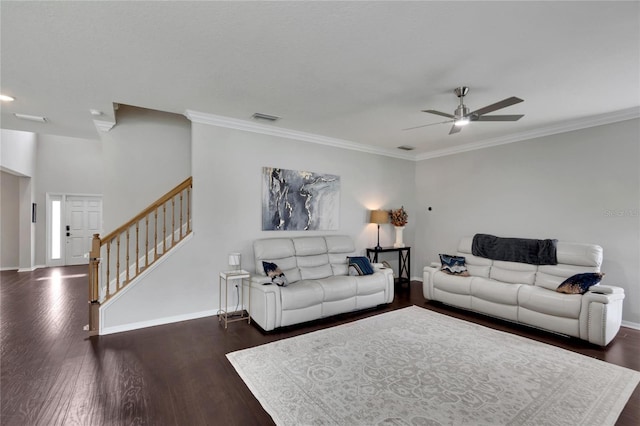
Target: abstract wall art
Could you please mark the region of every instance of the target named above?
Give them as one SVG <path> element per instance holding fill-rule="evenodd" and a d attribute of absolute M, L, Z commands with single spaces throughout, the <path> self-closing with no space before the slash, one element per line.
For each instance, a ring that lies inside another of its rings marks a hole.
<path fill-rule="evenodd" d="M 262 218 L 262 230 L 287 230 L 291 231 L 306 230 L 338 230 L 339 217 L 340 177 L 335 175 L 268 167 L 263 167 Z"/>

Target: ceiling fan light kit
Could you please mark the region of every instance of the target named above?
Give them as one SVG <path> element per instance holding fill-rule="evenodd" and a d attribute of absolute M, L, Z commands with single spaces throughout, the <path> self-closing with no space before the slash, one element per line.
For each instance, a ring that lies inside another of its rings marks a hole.
<path fill-rule="evenodd" d="M 428 126 L 436 124 L 454 123 L 449 133 L 452 134 L 460 132 L 462 127 L 468 124 L 472 121 L 517 121 L 525 115 L 484 115 L 524 101 L 520 98 L 513 96 L 471 112 L 468 107 L 464 104 L 464 96 L 468 94 L 469 88 L 465 86 L 461 86 L 454 89 L 454 92 L 460 100 L 459 105 L 454 112 L 454 114 L 450 114 L 435 110 L 421 110 L 424 112 L 450 118 L 446 121 L 408 128 L 403 130 L 409 130 Z"/>
<path fill-rule="evenodd" d="M 470 119 L 467 117 L 462 117 L 458 119 L 457 118 L 453 125 L 460 127 L 460 126 L 464 126 L 470 123 Z"/>

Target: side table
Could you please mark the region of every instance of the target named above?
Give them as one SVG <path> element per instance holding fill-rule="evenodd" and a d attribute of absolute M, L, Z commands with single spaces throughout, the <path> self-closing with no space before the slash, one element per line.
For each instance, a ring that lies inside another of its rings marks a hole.
<path fill-rule="evenodd" d="M 229 324 L 227 323 L 246 320 L 250 323 L 250 304 L 251 282 L 248 283 L 248 294 L 246 310 L 242 308 L 240 301 L 244 301 L 244 280 L 250 280 L 251 276 L 249 272 L 244 270 L 227 271 L 220 272 L 219 277 L 219 303 L 218 318 L 219 322 L 224 320 L 225 330 Z M 228 287 L 230 283 L 236 282 L 239 289 L 237 293 L 238 299 L 239 310 L 230 312 L 228 310 Z M 223 298 L 222 294 L 224 289 L 224 305 L 222 304 Z"/>
<path fill-rule="evenodd" d="M 367 256 L 371 262 L 378 263 L 378 254 L 388 252 L 398 252 L 398 266 L 399 264 L 398 282 L 403 283 L 410 283 L 410 247 L 403 247 L 399 248 L 393 247 L 382 247 L 378 249 L 374 247 L 375 248 L 367 248 L 366 251 Z"/>

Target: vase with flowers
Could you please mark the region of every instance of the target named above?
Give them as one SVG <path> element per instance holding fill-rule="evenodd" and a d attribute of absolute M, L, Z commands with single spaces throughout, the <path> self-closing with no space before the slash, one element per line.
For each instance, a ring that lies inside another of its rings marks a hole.
<path fill-rule="evenodd" d="M 390 210 L 389 214 L 391 223 L 393 224 L 396 230 L 396 240 L 394 244 L 394 248 L 402 248 L 406 246 L 403 242 L 403 232 L 404 228 L 408 221 L 408 215 L 403 206 L 402 205 L 400 209 Z"/>

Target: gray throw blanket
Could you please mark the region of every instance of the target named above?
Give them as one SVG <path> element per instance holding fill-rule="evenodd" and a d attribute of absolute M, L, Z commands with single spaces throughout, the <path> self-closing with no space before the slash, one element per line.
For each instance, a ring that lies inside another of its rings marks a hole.
<path fill-rule="evenodd" d="M 474 255 L 496 260 L 519 262 L 537 265 L 557 265 L 556 246 L 557 240 L 553 239 L 538 240 L 534 239 L 514 238 L 504 238 L 486 234 L 477 234 L 473 236 L 472 249 L 472 254 Z"/>

